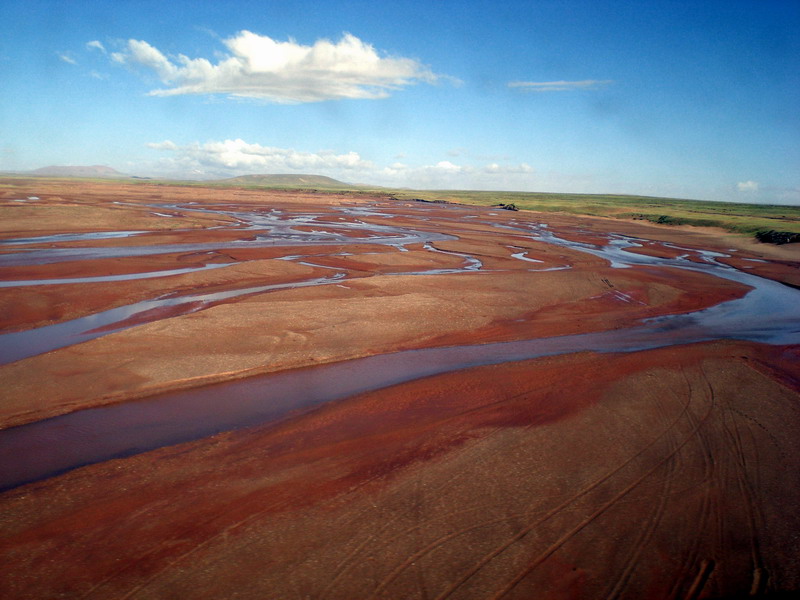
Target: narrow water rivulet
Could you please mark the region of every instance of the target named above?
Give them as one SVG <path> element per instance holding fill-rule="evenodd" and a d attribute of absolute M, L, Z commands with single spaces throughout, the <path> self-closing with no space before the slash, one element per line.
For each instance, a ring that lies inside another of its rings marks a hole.
<path fill-rule="evenodd" d="M 618 268 L 650 267 L 691 270 L 742 283 L 752 288 L 744 297 L 688 314 L 656 317 L 628 329 L 509 342 L 405 351 L 294 370 L 157 396 L 147 399 L 85 410 L 13 428 L 0 432 L 0 488 L 7 489 L 86 465 L 201 438 L 220 432 L 273 421 L 322 403 L 424 377 L 472 367 L 578 352 L 630 352 L 713 340 L 732 339 L 782 345 L 800 343 L 800 290 L 717 263 L 718 253 L 700 252 L 703 262 L 693 262 L 683 258 L 658 258 L 625 251 L 637 241 L 619 235 L 603 246 L 568 241 L 553 234 L 547 227 L 527 227 L 515 227 L 537 240 L 596 255 Z M 236 294 L 264 292 L 281 286 L 264 286 L 251 289 L 152 301 L 185 304 L 187 312 Z M 130 316 L 130 306 L 83 318 L 96 320 L 92 328 L 112 327 L 114 323 Z M 25 336 L 35 345 L 37 334 L 46 339 L 56 330 L 43 328 L 20 334 L 19 345 Z M 322 285 L 342 279 L 336 275 L 292 285 Z M 89 322 L 80 320 L 72 343 L 80 342 Z M 478 269 L 476 260 L 466 260 L 466 270 Z M 76 328 L 75 321 L 50 327 Z"/>

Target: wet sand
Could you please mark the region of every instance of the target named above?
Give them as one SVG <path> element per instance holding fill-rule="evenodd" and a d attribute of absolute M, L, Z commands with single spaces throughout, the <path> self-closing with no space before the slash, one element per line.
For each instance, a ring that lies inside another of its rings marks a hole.
<path fill-rule="evenodd" d="M 13 598 L 311 597 L 316 598 L 597 598 L 710 598 L 798 589 L 800 572 L 794 541 L 800 529 L 795 503 L 800 491 L 800 351 L 797 347 L 723 341 L 620 354 L 577 353 L 454 371 L 288 413 L 278 421 L 92 465 L 0 493 L 4 595 Z M 205 208 L 321 216 L 310 224 L 297 221 L 295 245 L 243 247 L 3 267 L 10 245 L 0 246 L 2 281 L 140 274 L 197 265 L 192 273 L 123 281 L 0 288 L 4 331 L 24 331 L 163 296 L 221 292 L 344 275 L 323 284 L 230 296 L 178 314 L 167 309 L 130 317 L 137 326 L 0 366 L 0 422 L 5 428 L 95 406 L 130 402 L 169 390 L 402 350 L 517 340 L 629 328 L 647 318 L 693 311 L 746 295 L 748 286 L 700 272 L 650 267 L 615 268 L 599 256 L 543 242 L 510 227 L 543 222 L 564 239 L 603 244 L 615 233 L 651 240 L 632 252 L 702 261 L 702 255 L 662 244 L 722 252 L 735 246 L 723 236 L 613 221 L 320 194 L 39 181 L 3 189 L 0 205 L 6 227 L 20 204 L 28 211 L 1 238 L 114 230 L 153 230 L 135 237 L 54 244 L 79 248 L 250 240 L 257 234 L 228 215 L 151 206 L 196 202 Z M 778 281 L 797 282 L 798 263 L 792 249 L 759 251 L 742 242 L 727 263 Z M 394 245 L 364 238 L 384 234 L 372 226 L 403 227 L 450 238 Z M 305 236 L 336 234 L 335 223 L 353 225 L 339 234 L 353 240 L 321 245 Z M 70 221 L 64 208 L 74 206 L 93 217 Z M 123 222 L 107 212 L 120 210 L 110 201 L 126 202 Z M 36 196 L 36 211 L 18 199 Z M 199 270 L 214 261 L 227 267 Z"/>

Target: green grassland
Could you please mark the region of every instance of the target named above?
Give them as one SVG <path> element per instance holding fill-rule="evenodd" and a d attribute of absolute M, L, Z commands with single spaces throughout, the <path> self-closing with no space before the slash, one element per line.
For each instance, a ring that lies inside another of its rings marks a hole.
<path fill-rule="evenodd" d="M 800 242 L 800 206 L 749 204 L 678 199 L 625 195 L 615 195 L 466 191 L 417 191 L 403 190 L 392 193 L 395 197 L 406 199 L 418 198 L 429 201 L 439 201 L 490 206 L 499 204 L 514 205 L 517 209 L 545 212 L 553 212 L 627 219 L 639 219 L 666 225 L 687 225 L 703 227 L 717 227 L 735 233 L 763 237 L 768 232 L 783 232 L 789 235 L 796 234 Z"/>

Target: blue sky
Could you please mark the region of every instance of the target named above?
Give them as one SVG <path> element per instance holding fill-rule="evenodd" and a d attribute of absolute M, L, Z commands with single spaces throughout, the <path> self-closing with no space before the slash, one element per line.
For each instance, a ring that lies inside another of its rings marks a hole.
<path fill-rule="evenodd" d="M 104 164 L 133 175 L 210 178 L 250 173 L 302 172 L 329 175 L 348 182 L 413 187 L 642 194 L 705 199 L 800 204 L 800 1 L 736 2 L 545 1 L 509 2 L 197 2 L 171 1 L 56 2 L 5 0 L 0 6 L 0 170 L 24 170 L 52 164 Z"/>

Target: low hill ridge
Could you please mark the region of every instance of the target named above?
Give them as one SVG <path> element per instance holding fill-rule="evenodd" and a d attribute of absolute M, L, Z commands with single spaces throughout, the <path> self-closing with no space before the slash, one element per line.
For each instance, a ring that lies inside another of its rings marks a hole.
<path fill-rule="evenodd" d="M 353 187 L 348 184 L 326 176 L 307 174 L 255 174 L 241 176 L 220 180 L 219 182 L 249 185 L 255 185 L 289 187 L 313 187 L 342 188 Z"/>
<path fill-rule="evenodd" d="M 74 177 L 125 177 L 127 176 L 110 167 L 102 165 L 78 166 L 51 165 L 30 171 L 31 175 Z"/>

